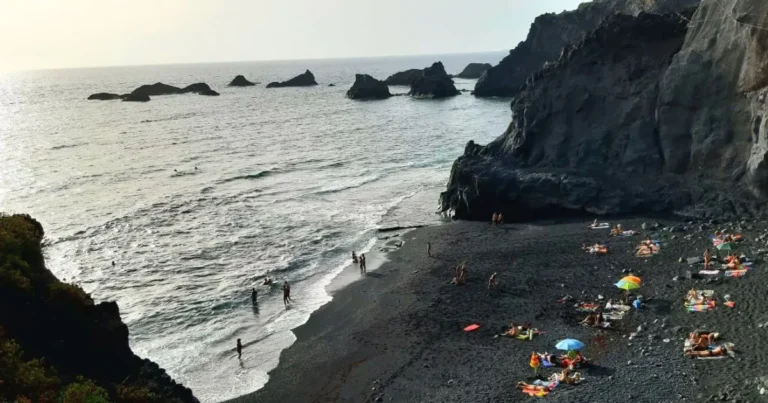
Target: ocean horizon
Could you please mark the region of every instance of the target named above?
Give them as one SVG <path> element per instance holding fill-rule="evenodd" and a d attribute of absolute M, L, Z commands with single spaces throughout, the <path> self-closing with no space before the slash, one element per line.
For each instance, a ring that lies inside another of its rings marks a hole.
<path fill-rule="evenodd" d="M 465 54 L 387 57 L 111 67 L 44 70 L 0 74 L 0 151 L 6 158 L 0 169 L 0 205 L 5 212 L 29 213 L 46 227 L 45 251 L 49 269 L 61 279 L 79 284 L 98 301 L 116 300 L 130 332 L 130 345 L 137 354 L 155 361 L 204 402 L 220 401 L 255 391 L 267 383 L 269 370 L 277 366 L 280 352 L 295 341 L 291 330 L 305 322 L 311 313 L 331 299 L 325 288 L 348 262 L 351 251 L 364 252 L 374 247 L 377 228 L 438 223 L 437 202 L 455 160 L 470 139 L 484 144 L 501 134 L 509 122 L 508 100 L 475 98 L 467 93 L 445 100 L 424 100 L 401 96 L 379 101 L 353 101 L 344 96 L 358 72 L 382 79 L 401 70 L 425 67 L 440 59 L 449 74 L 457 74 L 470 62 L 497 63 L 507 52 Z M 100 92 L 126 93 L 141 85 L 157 82 L 180 86 L 205 81 L 222 96 L 204 97 L 192 94 L 156 96 L 148 103 L 85 100 L 90 94 Z M 309 69 L 320 83 L 316 87 L 265 89 L 267 82 L 286 80 Z M 278 289 L 259 286 L 265 277 L 291 282 L 295 305 L 285 309 Z M 229 80 L 240 74 L 259 85 L 245 88 L 226 87 Z M 236 339 L 242 338 L 247 351 L 241 364 L 233 352 Z M 476 80 L 454 79 L 458 89 L 471 90 Z M 256 311 L 251 305 L 250 290 L 257 287 L 260 301 Z M 407 87 L 392 87 L 392 93 L 406 93 Z"/>

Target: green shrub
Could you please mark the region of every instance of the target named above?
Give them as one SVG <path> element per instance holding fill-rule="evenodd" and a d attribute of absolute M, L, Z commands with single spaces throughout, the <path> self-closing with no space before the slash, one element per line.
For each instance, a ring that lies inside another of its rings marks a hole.
<path fill-rule="evenodd" d="M 60 382 L 55 372 L 45 366 L 41 360 L 33 359 L 26 362 L 23 358 L 23 353 L 17 342 L 5 338 L 0 328 L 0 385 L 0 401 L 21 401 L 25 398 L 35 402 L 46 403 L 54 403 L 56 394 Z"/>
<path fill-rule="evenodd" d="M 96 385 L 92 380 L 81 377 L 78 377 L 76 382 L 69 384 L 62 392 L 59 399 L 60 403 L 109 403 L 109 396 L 106 390 Z"/>
<path fill-rule="evenodd" d="M 125 385 L 121 384 L 116 386 L 116 401 L 120 403 L 148 403 L 159 402 L 160 399 L 154 394 L 148 388 L 134 385 Z"/>
<path fill-rule="evenodd" d="M 48 285 L 48 292 L 49 296 L 55 303 L 68 304 L 72 304 L 79 307 L 93 305 L 93 301 L 89 295 L 81 288 L 79 286 L 60 282 L 54 282 Z"/>

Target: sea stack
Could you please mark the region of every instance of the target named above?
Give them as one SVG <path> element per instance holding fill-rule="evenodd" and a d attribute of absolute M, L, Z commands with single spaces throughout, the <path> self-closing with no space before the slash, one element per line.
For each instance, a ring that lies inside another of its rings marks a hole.
<path fill-rule="evenodd" d="M 145 93 L 131 93 L 129 94 L 124 94 L 120 96 L 120 100 L 121 98 L 123 102 L 147 102 L 151 100 L 149 96 Z"/>
<path fill-rule="evenodd" d="M 178 91 L 179 94 L 194 93 L 201 95 L 210 96 L 219 96 L 220 94 L 212 89 L 205 83 L 196 83 L 188 86 Z"/>
<path fill-rule="evenodd" d="M 120 98 L 120 94 L 106 93 L 97 93 L 91 95 L 86 99 L 91 100 L 115 100 Z"/>
<path fill-rule="evenodd" d="M 229 84 L 230 87 L 242 87 L 255 86 L 255 83 L 253 82 L 248 81 L 243 75 L 237 75 Z"/>
<path fill-rule="evenodd" d="M 485 72 L 493 66 L 488 63 L 470 63 L 465 67 L 463 71 L 455 77 L 469 79 L 476 79 L 481 77 Z"/>
<path fill-rule="evenodd" d="M 419 98 L 433 98 L 433 99 L 450 97 L 461 94 L 455 87 L 453 81 L 446 72 L 442 63 L 438 61 L 431 66 L 424 69 L 422 73 L 412 82 L 408 95 Z"/>
<path fill-rule="evenodd" d="M 289 80 L 282 82 L 272 82 L 265 87 L 270 88 L 295 87 L 313 86 L 318 85 L 313 74 L 307 69 L 305 72 Z"/>
<path fill-rule="evenodd" d="M 386 85 L 401 86 L 410 86 L 414 80 L 420 76 L 424 71 L 421 69 L 409 69 L 409 70 L 398 72 L 388 77 L 385 81 Z"/>
<path fill-rule="evenodd" d="M 356 78 L 354 83 L 347 93 L 347 97 L 358 100 L 371 99 L 385 99 L 392 96 L 387 85 L 382 81 L 378 80 L 367 74 L 356 74 Z"/>
<path fill-rule="evenodd" d="M 143 85 L 133 90 L 131 94 L 138 95 L 140 94 L 150 96 L 157 96 L 177 94 L 181 89 L 177 87 L 158 82 L 154 84 L 150 85 Z"/>

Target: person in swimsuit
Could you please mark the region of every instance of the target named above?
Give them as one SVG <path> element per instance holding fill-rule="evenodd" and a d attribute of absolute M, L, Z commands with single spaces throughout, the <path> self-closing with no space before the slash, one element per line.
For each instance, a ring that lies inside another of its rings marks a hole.
<path fill-rule="evenodd" d="M 364 273 L 367 272 L 366 259 L 365 254 L 361 254 L 360 257 L 361 266 L 362 270 Z"/>
<path fill-rule="evenodd" d="M 238 338 L 237 341 L 237 345 L 236 349 L 238 354 L 238 359 L 241 359 L 242 354 L 242 350 L 243 346 L 242 347 L 241 339 Z"/>
<path fill-rule="evenodd" d="M 353 250 L 352 253 L 352 259 L 353 263 L 358 263 L 358 258 L 355 252 Z"/>
<path fill-rule="evenodd" d="M 257 301 L 257 292 L 255 288 L 252 288 L 251 298 L 252 300 L 252 304 L 255 305 L 256 305 Z"/>
<path fill-rule="evenodd" d="M 704 257 L 704 270 L 708 270 L 710 264 L 711 256 L 710 249 L 708 248 L 706 248 L 704 254 L 703 259 Z"/>

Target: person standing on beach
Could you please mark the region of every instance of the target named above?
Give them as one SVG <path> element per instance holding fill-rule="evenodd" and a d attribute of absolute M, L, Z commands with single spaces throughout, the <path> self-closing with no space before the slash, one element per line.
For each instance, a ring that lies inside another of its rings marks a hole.
<path fill-rule="evenodd" d="M 498 216 L 496 212 L 494 212 L 492 216 L 492 226 L 494 226 L 495 228 L 498 218 Z"/>
<path fill-rule="evenodd" d="M 490 290 L 491 288 L 496 286 L 496 278 L 497 274 L 495 271 L 490 277 L 488 283 L 488 289 Z"/>
<path fill-rule="evenodd" d="M 431 257 L 432 257 L 431 250 L 432 246 L 430 241 L 428 241 L 428 256 Z"/>
<path fill-rule="evenodd" d="M 287 307 L 288 302 L 292 302 L 291 298 L 290 297 L 290 286 L 287 281 L 285 281 L 283 287 L 282 286 L 284 303 Z"/>
<path fill-rule="evenodd" d="M 499 212 L 497 217 L 497 221 L 498 225 L 503 225 L 503 214 L 500 212 Z"/>
<path fill-rule="evenodd" d="M 710 264 L 711 256 L 710 250 L 711 249 L 707 248 L 704 253 L 704 257 L 703 255 L 704 261 L 704 270 L 708 270 Z"/>
<path fill-rule="evenodd" d="M 365 254 L 361 254 L 360 258 L 362 271 L 365 273 L 367 272 L 366 259 Z"/>
<path fill-rule="evenodd" d="M 257 292 L 255 288 L 252 288 L 251 298 L 252 300 L 252 304 L 255 305 L 257 304 Z"/>
<path fill-rule="evenodd" d="M 242 354 L 242 350 L 243 346 L 242 347 L 241 339 L 238 338 L 237 341 L 237 345 L 236 349 L 238 354 L 238 359 L 241 359 Z"/>

